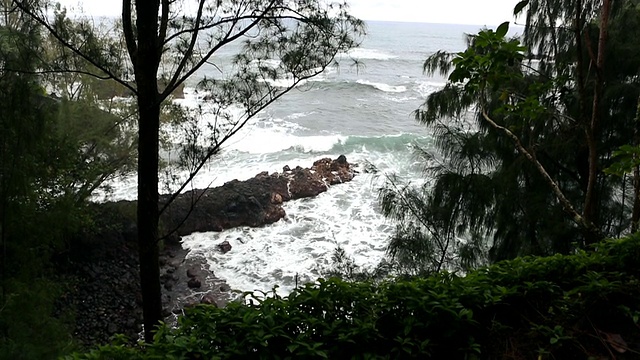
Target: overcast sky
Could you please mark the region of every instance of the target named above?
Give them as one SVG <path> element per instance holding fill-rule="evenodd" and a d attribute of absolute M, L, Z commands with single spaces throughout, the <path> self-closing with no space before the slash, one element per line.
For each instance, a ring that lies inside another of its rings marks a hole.
<path fill-rule="evenodd" d="M 505 21 L 513 21 L 512 12 L 517 0 L 382 0 L 348 0 L 351 5 L 352 14 L 365 20 L 402 21 L 437 23 L 463 24 L 495 26 Z M 80 2 L 87 13 L 94 15 L 115 16 L 120 15 L 122 0 L 58 0 L 65 6 L 77 7 Z"/>

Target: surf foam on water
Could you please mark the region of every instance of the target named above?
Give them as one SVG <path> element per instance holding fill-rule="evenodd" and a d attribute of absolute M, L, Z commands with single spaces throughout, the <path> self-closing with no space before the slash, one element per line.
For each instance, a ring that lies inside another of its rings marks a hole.
<path fill-rule="evenodd" d="M 391 60 L 397 58 L 397 56 L 385 51 L 374 49 L 360 48 L 356 48 L 348 52 L 348 56 L 349 56 L 355 59 L 384 60 Z"/>
<path fill-rule="evenodd" d="M 417 81 L 415 90 L 422 98 L 426 98 L 427 96 L 435 91 L 442 89 L 446 84 L 445 82 L 431 81 Z"/>
<path fill-rule="evenodd" d="M 356 81 L 358 84 L 370 86 L 381 91 L 386 92 L 395 93 L 399 93 L 407 91 L 407 90 L 406 86 L 399 85 L 397 86 L 387 84 L 383 83 L 372 82 L 367 80 L 363 80 L 361 79 Z"/>
<path fill-rule="evenodd" d="M 276 153 L 284 150 L 293 149 L 297 151 L 305 153 L 310 152 L 322 152 L 330 150 L 334 145 L 345 139 L 345 136 L 339 135 L 328 135 L 300 136 L 295 134 L 291 129 L 296 127 L 295 124 L 290 123 L 281 119 L 263 119 L 257 120 L 254 126 L 247 127 L 247 131 L 237 137 L 236 141 L 231 141 L 226 148 L 228 150 L 236 150 L 242 152 L 254 154 L 259 154 Z"/>

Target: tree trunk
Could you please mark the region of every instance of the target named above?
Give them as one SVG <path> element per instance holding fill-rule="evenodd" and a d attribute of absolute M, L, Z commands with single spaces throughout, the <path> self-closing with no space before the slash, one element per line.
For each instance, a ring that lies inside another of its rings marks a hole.
<path fill-rule="evenodd" d="M 638 231 L 640 219 L 640 166 L 636 165 L 633 170 L 633 206 L 631 222 L 631 232 L 635 233 Z M 640 146 L 640 130 L 637 125 L 640 124 L 640 96 L 638 99 L 635 122 L 636 126 L 634 130 L 634 141 L 633 145 L 636 147 Z M 636 154 L 634 157 L 634 163 L 637 163 L 639 161 Z"/>
<path fill-rule="evenodd" d="M 587 142 L 589 149 L 589 174 L 583 216 L 592 223 L 595 223 L 597 211 L 596 207 L 597 195 L 596 187 L 598 170 L 599 164 L 598 164 L 597 141 L 599 137 L 600 103 L 604 87 L 604 75 L 605 49 L 608 33 L 608 25 L 611 8 L 611 0 L 604 0 L 603 3 L 600 16 L 600 24 L 597 54 L 597 58 L 592 60 L 596 66 L 596 80 L 592 107 L 591 120 L 586 130 L 587 138 Z M 593 243 L 600 240 L 591 233 L 588 233 L 586 237 L 587 244 Z"/>
<path fill-rule="evenodd" d="M 158 146 L 159 112 L 152 99 L 147 100 L 142 94 L 139 98 L 140 122 L 139 126 L 138 193 L 137 219 L 138 227 L 138 240 L 141 284 L 143 303 L 143 312 L 145 331 L 145 338 L 147 342 L 152 341 L 155 328 L 162 319 L 161 289 L 159 267 L 158 230 Z"/>
<path fill-rule="evenodd" d="M 162 319 L 161 287 L 160 282 L 158 238 L 158 228 L 159 212 L 158 208 L 159 128 L 160 106 L 157 79 L 160 53 L 158 49 L 158 22 L 159 0 L 154 1 L 136 2 L 136 17 L 137 39 L 145 39 L 138 42 L 134 54 L 130 54 L 134 63 L 138 98 L 139 123 L 138 164 L 138 202 L 137 211 L 140 275 L 143 303 L 143 310 L 145 341 L 151 342 L 157 326 Z"/>
<path fill-rule="evenodd" d="M 631 232 L 633 233 L 637 232 L 640 220 L 640 167 L 636 166 L 635 165 L 633 175 L 633 191 L 634 197 L 632 214 L 631 223 Z"/>

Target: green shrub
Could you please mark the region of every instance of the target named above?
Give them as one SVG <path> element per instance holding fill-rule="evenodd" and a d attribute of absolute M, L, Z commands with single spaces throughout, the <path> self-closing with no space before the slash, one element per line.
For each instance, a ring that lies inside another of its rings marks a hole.
<path fill-rule="evenodd" d="M 28 283 L 24 283 L 14 280 L 7 282 L 7 294 L 4 298 L 4 302 L 0 303 L 0 360 L 37 359 L 54 359 L 61 355 L 79 349 L 70 336 L 70 319 L 60 316 L 54 316 L 54 303 L 59 297 L 62 284 L 48 279 L 35 279 Z"/>
<path fill-rule="evenodd" d="M 336 279 L 322 280 L 299 288 L 286 297 L 274 295 L 263 300 L 251 300 L 248 304 L 232 303 L 222 309 L 202 305 L 188 310 L 176 329 L 161 326 L 152 344 L 142 344 L 135 348 L 118 345 L 107 346 L 72 358 L 93 359 L 311 359 L 399 359 L 428 357 L 442 359 L 514 358 L 587 358 L 596 356 L 638 357 L 637 349 L 610 340 L 622 338 L 628 345 L 640 341 L 638 328 L 640 287 L 637 262 L 640 249 L 640 236 L 632 237 L 600 243 L 593 251 L 564 256 L 518 258 L 475 271 L 462 278 L 444 272 L 427 278 L 416 278 L 378 284 L 364 283 L 349 283 Z"/>

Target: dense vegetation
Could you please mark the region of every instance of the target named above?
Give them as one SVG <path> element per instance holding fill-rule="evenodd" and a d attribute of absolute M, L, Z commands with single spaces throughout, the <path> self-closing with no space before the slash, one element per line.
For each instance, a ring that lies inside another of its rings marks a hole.
<path fill-rule="evenodd" d="M 349 283 L 336 279 L 324 280 L 299 288 L 286 298 L 275 296 L 247 304 L 233 303 L 222 309 L 210 306 L 200 306 L 189 310 L 175 330 L 164 326 L 157 332 L 153 342 L 139 347 L 113 345 L 71 358 L 92 359 L 148 359 L 163 358 L 186 359 L 391 359 L 417 358 L 456 359 L 499 358 L 519 359 L 544 358 L 568 359 L 603 358 L 631 359 L 640 356 L 636 343 L 640 340 L 640 307 L 636 300 L 640 294 L 640 273 L 637 260 L 640 255 L 640 237 L 634 236 L 624 239 L 600 243 L 591 251 L 568 256 L 560 255 L 545 258 L 527 257 L 502 262 L 472 272 L 463 277 L 442 273 L 423 278 L 413 278 L 380 283 Z"/>
<path fill-rule="evenodd" d="M 125 173 L 132 163 L 131 138 L 125 128 L 117 125 L 126 123 L 125 112 L 118 113 L 107 107 L 98 109 L 92 95 L 94 89 L 90 86 L 77 86 L 74 95 L 61 97 L 49 94 L 47 90 L 59 94 L 69 83 L 61 76 L 54 84 L 36 73 L 38 69 L 47 69 L 59 60 L 54 55 L 55 43 L 41 33 L 36 23 L 11 10 L 11 5 L 4 2 L 0 6 L 3 13 L 0 37 L 0 160 L 0 358 L 12 359 L 23 358 L 53 358 L 72 349 L 75 345 L 70 335 L 74 314 L 59 312 L 56 303 L 61 295 L 67 291 L 67 283 L 54 268 L 52 258 L 63 258 L 71 243 L 72 235 L 82 228 L 90 228 L 92 220 L 86 208 L 88 196 L 117 172 Z"/>
<path fill-rule="evenodd" d="M 494 30 L 488 29 L 469 36 L 467 50 L 457 54 L 438 52 L 426 59 L 424 70 L 428 73 L 440 72 L 449 78 L 446 86 L 428 97 L 414 117 L 433 132 L 436 151 L 418 150 L 430 179 L 420 188 L 404 185 L 401 180 L 391 177 L 381 196 L 384 213 L 400 222 L 390 244 L 390 256 L 399 267 L 413 274 L 428 273 L 441 269 L 464 270 L 485 263 L 527 255 L 569 254 L 607 237 L 618 237 L 637 230 L 640 217 L 640 172 L 638 168 L 638 98 L 640 94 L 638 46 L 625 40 L 639 30 L 640 14 L 637 1 L 570 1 L 533 0 L 519 2 L 514 10 L 526 21 L 520 38 L 509 38 L 507 22 Z"/>

